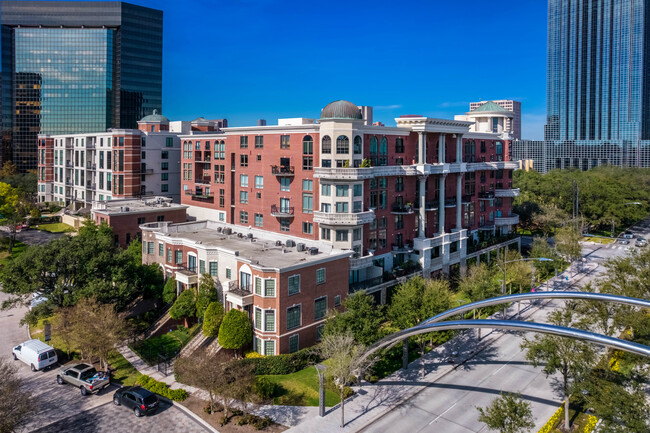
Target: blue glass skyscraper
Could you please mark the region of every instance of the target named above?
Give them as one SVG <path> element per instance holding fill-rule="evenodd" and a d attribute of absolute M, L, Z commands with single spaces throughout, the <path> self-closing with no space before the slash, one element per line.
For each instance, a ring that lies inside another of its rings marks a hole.
<path fill-rule="evenodd" d="M 547 84 L 547 117 L 543 142 L 522 141 L 513 143 L 513 157 L 517 159 L 534 159 L 534 168 L 543 172 L 556 168 L 574 168 L 587 169 L 601 165 L 632 166 L 650 167 L 650 60 L 650 29 L 648 22 L 650 11 L 650 0 L 549 0 L 548 11 Z"/>
<path fill-rule="evenodd" d="M 56 134 L 98 132 L 111 128 L 136 128 L 139 119 L 162 107 L 162 11 L 119 2 L 27 1 L 2 1 L 0 5 L 2 46 L 2 160 L 12 160 L 21 171 L 37 168 L 36 139 L 38 134 Z"/>

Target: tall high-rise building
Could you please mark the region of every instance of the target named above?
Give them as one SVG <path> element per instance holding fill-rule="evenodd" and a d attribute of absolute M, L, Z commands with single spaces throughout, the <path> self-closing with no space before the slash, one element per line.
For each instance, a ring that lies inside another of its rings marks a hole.
<path fill-rule="evenodd" d="M 548 11 L 547 84 L 547 120 L 544 132 L 544 141 L 526 141 L 513 143 L 513 157 L 517 159 L 534 158 L 534 167 L 541 172 L 556 168 L 574 168 L 587 169 L 601 165 L 633 166 L 650 167 L 650 82 L 646 72 L 650 66 L 650 27 L 648 23 L 649 6 L 646 0 L 549 0 Z"/>
<path fill-rule="evenodd" d="M 21 172 L 37 168 L 37 134 L 53 135 L 74 133 L 103 132 L 110 128 L 137 129 L 137 121 L 162 106 L 162 11 L 119 2 L 31 1 L 1 1 L 2 68 L 2 160 L 13 160 Z"/>

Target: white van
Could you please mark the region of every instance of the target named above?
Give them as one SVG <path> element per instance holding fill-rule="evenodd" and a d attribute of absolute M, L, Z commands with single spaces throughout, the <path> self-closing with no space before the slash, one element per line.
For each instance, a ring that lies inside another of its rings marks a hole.
<path fill-rule="evenodd" d="M 31 371 L 36 371 L 58 363 L 58 358 L 56 352 L 53 347 L 37 339 L 32 339 L 14 347 L 13 352 L 14 360 L 20 360 L 31 366 Z"/>

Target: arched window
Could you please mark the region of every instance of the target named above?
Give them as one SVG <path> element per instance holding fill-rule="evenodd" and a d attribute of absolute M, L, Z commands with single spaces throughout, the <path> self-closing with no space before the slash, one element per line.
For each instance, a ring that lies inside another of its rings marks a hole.
<path fill-rule="evenodd" d="M 370 154 L 372 155 L 376 155 L 377 153 L 377 149 L 378 141 L 376 136 L 374 136 L 371 138 L 370 145 Z"/>
<path fill-rule="evenodd" d="M 362 139 L 361 137 L 357 135 L 354 139 L 354 147 L 353 151 L 355 154 L 359 154 L 362 153 Z"/>
<path fill-rule="evenodd" d="M 332 144 L 331 139 L 329 136 L 325 135 L 322 139 L 322 143 L 321 150 L 323 154 L 331 154 L 331 150 Z"/>
<path fill-rule="evenodd" d="M 339 154 L 348 154 L 349 152 L 349 140 L 347 136 L 341 135 L 342 136 L 338 136 L 336 143 L 336 153 Z"/>
<path fill-rule="evenodd" d="M 303 139 L 303 154 L 309 155 L 313 154 L 313 139 L 310 135 L 306 135 Z"/>
<path fill-rule="evenodd" d="M 381 141 L 380 144 L 380 155 L 387 155 L 387 140 L 385 136 L 384 136 Z"/>

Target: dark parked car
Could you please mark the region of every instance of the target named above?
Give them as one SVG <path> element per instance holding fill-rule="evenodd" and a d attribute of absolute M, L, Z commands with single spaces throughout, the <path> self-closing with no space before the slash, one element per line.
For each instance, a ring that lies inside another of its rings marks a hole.
<path fill-rule="evenodd" d="M 117 406 L 122 405 L 133 411 L 136 416 L 139 417 L 155 412 L 158 408 L 159 404 L 159 399 L 155 394 L 141 387 L 124 387 L 115 392 L 113 399 L 113 403 Z"/>

